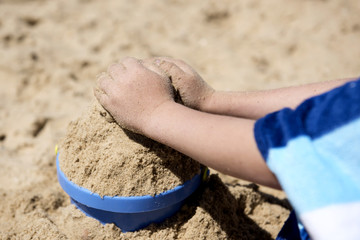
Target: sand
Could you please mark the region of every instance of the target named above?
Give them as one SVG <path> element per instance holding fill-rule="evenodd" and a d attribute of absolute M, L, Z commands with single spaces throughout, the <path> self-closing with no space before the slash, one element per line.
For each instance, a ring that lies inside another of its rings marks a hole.
<path fill-rule="evenodd" d="M 320 1 L 253 0 L 199 1 L 149 1 L 145 0 L 127 1 L 110 0 L 105 2 L 88 0 L 63 1 L 59 0 L 0 0 L 0 128 L 0 239 L 147 239 L 151 238 L 168 239 L 189 239 L 248 238 L 275 238 L 289 212 L 284 193 L 254 185 L 222 175 L 213 176 L 205 189 L 209 194 L 200 194 L 183 208 L 179 214 L 160 226 L 152 226 L 139 232 L 122 234 L 114 225 L 101 225 L 97 221 L 85 216 L 73 206 L 58 184 L 56 176 L 54 147 L 66 134 L 66 129 L 70 121 L 77 119 L 93 99 L 92 88 L 96 75 L 105 70 L 108 65 L 126 55 L 142 58 L 165 55 L 183 59 L 196 68 L 206 81 L 218 90 L 260 90 L 359 75 L 360 40 L 360 4 L 358 0 L 338 1 L 334 0 Z M 222 189 L 220 196 L 216 194 L 218 188 Z"/>
<path fill-rule="evenodd" d="M 195 175 L 200 174 L 201 167 L 199 163 L 184 155 L 162 144 L 156 142 L 150 139 L 121 128 L 112 118 L 110 114 L 94 99 L 94 103 L 89 108 L 80 118 L 70 123 L 67 129 L 66 135 L 59 147 L 59 161 L 61 170 L 69 180 L 80 186 L 88 189 L 92 192 L 97 193 L 101 196 L 132 196 L 155 195 L 174 188 L 193 178 Z"/>

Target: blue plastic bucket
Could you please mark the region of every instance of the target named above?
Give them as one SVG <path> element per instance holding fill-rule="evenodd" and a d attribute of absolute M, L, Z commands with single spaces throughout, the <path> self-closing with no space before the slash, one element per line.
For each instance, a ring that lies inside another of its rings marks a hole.
<path fill-rule="evenodd" d="M 181 185 L 157 195 L 153 196 L 148 195 L 142 196 L 121 197 L 117 196 L 113 197 L 109 196 L 100 197 L 97 193 L 93 193 L 88 189 L 81 187 L 70 181 L 66 177 L 59 167 L 59 153 L 57 153 L 56 162 L 58 180 L 62 188 L 70 197 L 73 204 L 87 215 L 96 219 L 102 223 L 113 223 L 120 228 L 123 232 L 140 230 L 152 223 L 158 223 L 163 221 L 174 214 L 180 209 L 184 202 L 199 186 L 203 178 L 209 174 L 207 170 L 202 177 L 201 174 L 196 175 L 190 180 Z"/>

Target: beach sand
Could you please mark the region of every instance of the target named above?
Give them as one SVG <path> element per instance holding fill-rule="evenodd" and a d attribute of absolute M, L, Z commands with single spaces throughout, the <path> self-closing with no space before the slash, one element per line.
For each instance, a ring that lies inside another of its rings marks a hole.
<path fill-rule="evenodd" d="M 153 225 L 141 231 L 125 234 L 111 224 L 105 226 L 86 216 L 72 205 L 68 197 L 59 186 L 56 175 L 54 147 L 65 135 L 69 122 L 79 117 L 93 100 L 92 90 L 97 74 L 106 70 L 108 65 L 126 56 L 142 58 L 162 55 L 183 59 L 195 68 L 211 86 L 218 90 L 245 91 L 268 89 L 347 77 L 357 77 L 360 70 L 360 14 L 360 2 L 356 0 L 340 1 L 333 0 L 291 1 L 282 0 L 206 1 L 175 0 L 163 1 L 114 1 L 77 0 L 71 1 L 51 0 L 0 0 L 0 219 L 0 239 L 177 239 L 274 239 L 290 211 L 284 192 L 261 187 L 220 174 L 210 177 L 209 185 L 196 195 L 177 215 L 160 225 Z"/>
<path fill-rule="evenodd" d="M 59 146 L 59 166 L 61 170 L 68 179 L 76 184 L 102 196 L 138 196 L 149 195 L 153 196 L 172 189 L 179 185 L 183 184 L 191 179 L 201 171 L 201 167 L 200 163 L 183 154 L 180 153 L 169 147 L 154 141 L 148 138 L 124 129 L 119 126 L 108 112 L 94 99 L 93 104 L 84 112 L 80 118 L 70 123 L 67 129 L 66 135 Z"/>

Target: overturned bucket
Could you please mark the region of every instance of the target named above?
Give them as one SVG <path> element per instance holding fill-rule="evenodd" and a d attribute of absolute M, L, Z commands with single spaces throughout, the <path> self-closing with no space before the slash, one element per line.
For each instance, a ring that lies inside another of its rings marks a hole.
<path fill-rule="evenodd" d="M 208 169 L 204 169 L 201 174 L 196 175 L 185 183 L 174 188 L 154 196 L 149 195 L 124 197 L 118 196 L 106 196 L 102 197 L 96 193 L 93 193 L 89 190 L 79 186 L 67 179 L 64 173 L 60 170 L 59 163 L 59 152 L 57 152 L 56 159 L 56 163 L 58 180 L 62 188 L 70 197 L 73 204 L 87 215 L 96 219 L 104 224 L 109 223 L 113 223 L 120 228 L 123 232 L 134 231 L 141 229 L 152 223 L 159 223 L 163 221 L 167 218 L 175 214 L 181 207 L 189 196 L 199 187 L 201 182 L 209 175 Z"/>

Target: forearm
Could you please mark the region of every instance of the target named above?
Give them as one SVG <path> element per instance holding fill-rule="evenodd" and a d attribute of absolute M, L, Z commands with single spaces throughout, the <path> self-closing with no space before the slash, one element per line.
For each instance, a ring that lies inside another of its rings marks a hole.
<path fill-rule="evenodd" d="M 353 79 L 343 79 L 337 80 L 310 84 L 299 86 L 289 87 L 271 90 L 248 92 L 226 92 L 218 91 L 213 94 L 200 110 L 211 113 L 223 115 L 234 116 L 251 119 L 257 119 L 263 117 L 269 113 L 277 111 L 286 107 L 294 108 L 308 98 L 325 92 L 341 85 Z"/>
<path fill-rule="evenodd" d="M 276 179 L 267 167 L 257 148 L 253 133 L 254 121 L 245 119 L 210 114 L 194 110 L 175 103 L 170 102 L 165 104 L 158 108 L 144 130 L 144 134 L 153 139 L 169 146 L 189 156 L 207 166 L 229 175 L 272 187 L 276 188 L 280 188 Z"/>

